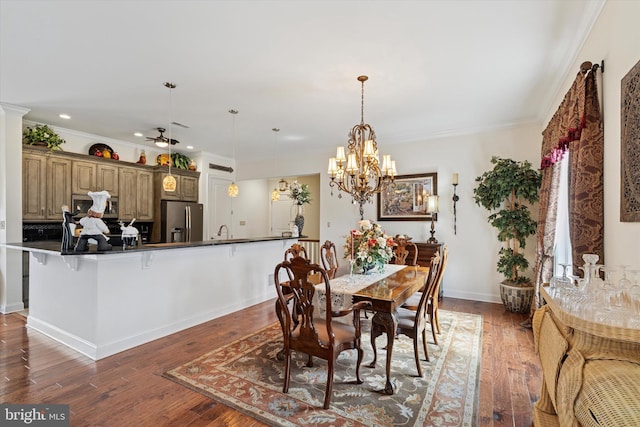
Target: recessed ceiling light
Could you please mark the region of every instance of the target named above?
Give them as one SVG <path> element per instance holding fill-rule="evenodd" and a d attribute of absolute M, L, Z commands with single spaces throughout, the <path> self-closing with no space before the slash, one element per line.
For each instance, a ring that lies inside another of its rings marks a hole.
<path fill-rule="evenodd" d="M 72 117 L 67 114 L 60 114 L 59 117 L 63 119 L 72 119 L 70 118 Z"/>
<path fill-rule="evenodd" d="M 143 134 L 140 132 L 136 132 L 135 131 L 134 136 L 139 137 L 143 137 Z"/>
<path fill-rule="evenodd" d="M 191 150 L 195 149 L 194 148 L 194 147 L 190 145 L 189 145 L 185 147 L 188 149 Z"/>

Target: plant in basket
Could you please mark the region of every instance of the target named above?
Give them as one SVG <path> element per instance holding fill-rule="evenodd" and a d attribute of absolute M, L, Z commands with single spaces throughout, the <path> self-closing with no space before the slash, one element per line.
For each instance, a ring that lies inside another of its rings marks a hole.
<path fill-rule="evenodd" d="M 26 128 L 23 133 L 23 142 L 27 145 L 46 145 L 49 150 L 62 150 L 61 145 L 66 142 L 66 141 L 57 134 L 49 125 L 38 124 L 35 126 Z"/>

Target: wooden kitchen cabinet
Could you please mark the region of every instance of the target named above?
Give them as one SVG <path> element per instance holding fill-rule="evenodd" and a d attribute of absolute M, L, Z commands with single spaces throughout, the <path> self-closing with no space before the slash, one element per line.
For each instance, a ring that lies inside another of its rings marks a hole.
<path fill-rule="evenodd" d="M 137 175 L 137 220 L 142 221 L 153 221 L 154 217 L 154 202 L 153 198 L 154 194 L 154 174 L 150 171 L 138 170 Z"/>
<path fill-rule="evenodd" d="M 71 204 L 71 163 L 69 159 L 60 158 L 36 152 L 23 154 L 23 220 L 62 220 L 61 206 Z"/>
<path fill-rule="evenodd" d="M 23 165 L 22 183 L 23 199 L 22 208 L 24 220 L 41 220 L 45 219 L 45 212 L 47 200 L 46 197 L 46 176 L 47 158 L 39 154 L 24 153 L 23 156 Z"/>
<path fill-rule="evenodd" d="M 199 180 L 198 176 L 181 176 L 181 196 L 183 201 L 196 202 L 198 201 L 199 187 Z"/>
<path fill-rule="evenodd" d="M 45 219 L 60 219 L 62 222 L 62 211 L 61 207 L 64 205 L 70 206 L 71 202 L 71 160 L 52 156 L 47 159 L 47 174 L 46 187 L 47 207 Z"/>
<path fill-rule="evenodd" d="M 119 167 L 111 165 L 97 164 L 97 174 L 96 191 L 100 191 L 105 190 L 109 192 L 111 196 L 119 196 Z"/>
<path fill-rule="evenodd" d="M 95 162 L 83 161 L 74 161 L 72 163 L 72 186 L 71 188 L 72 194 L 86 194 L 90 191 L 95 191 L 96 182 L 97 166 Z"/>
<path fill-rule="evenodd" d="M 112 197 L 118 196 L 119 190 L 118 185 L 119 167 L 114 165 L 101 164 L 94 160 L 90 161 L 72 160 L 72 194 L 86 194 L 91 191 L 101 191 L 105 190 L 109 192 Z"/>
<path fill-rule="evenodd" d="M 119 186 L 119 219 L 126 221 L 131 221 L 134 217 L 138 221 L 152 221 L 154 212 L 153 197 L 153 173 L 150 171 L 141 170 L 131 167 L 120 167 L 118 176 Z"/>
<path fill-rule="evenodd" d="M 71 204 L 72 195 L 85 195 L 91 191 L 108 191 L 112 197 L 118 197 L 118 218 L 129 222 L 135 217 L 137 221 L 150 222 L 160 218 L 160 200 L 176 200 L 192 202 L 198 202 L 200 172 L 177 169 L 172 169 L 172 175 L 176 178 L 177 188 L 175 192 L 165 192 L 162 187 L 162 180 L 168 173 L 167 167 L 141 165 L 68 152 L 54 152 L 38 147 L 24 146 L 23 151 L 23 221 L 62 221 L 61 206 Z M 155 229 L 159 230 L 159 224 Z"/>
<path fill-rule="evenodd" d="M 175 200 L 193 202 L 198 202 L 199 186 L 199 172 L 195 172 L 172 169 L 171 175 L 176 179 L 176 191 L 172 192 L 165 191 L 162 185 L 162 181 L 168 174 L 168 170 L 162 170 L 157 173 L 155 183 L 160 201 L 161 200 Z"/>
<path fill-rule="evenodd" d="M 132 168 L 125 168 L 121 167 L 119 171 L 119 219 L 130 220 L 136 217 L 137 209 L 137 171 Z"/>

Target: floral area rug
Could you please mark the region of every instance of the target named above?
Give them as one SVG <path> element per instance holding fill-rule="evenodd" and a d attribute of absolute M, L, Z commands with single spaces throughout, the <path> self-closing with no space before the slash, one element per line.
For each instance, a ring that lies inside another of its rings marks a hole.
<path fill-rule="evenodd" d="M 336 365 L 331 405 L 327 411 L 322 409 L 326 382 L 327 362 L 314 357 L 314 367 L 305 367 L 307 356 L 293 352 L 289 393 L 283 394 L 284 362 L 276 358 L 283 345 L 281 329 L 277 323 L 164 373 L 163 376 L 273 426 L 474 426 L 476 417 L 482 340 L 482 317 L 477 315 L 440 310 L 441 333 L 438 337 L 439 345 L 434 345 L 428 330 L 430 363 L 422 359 L 423 377 L 417 377 L 412 340 L 404 336 L 398 337 L 394 343 L 392 359 L 392 380 L 398 391 L 393 395 L 382 394 L 386 378 L 386 339 L 383 335 L 376 342 L 378 353 L 377 367 L 373 368 L 367 366 L 373 359 L 369 333 L 363 333 L 362 343 L 365 355 L 361 368 L 362 385 L 355 384 L 356 350 L 351 350 L 341 353 Z M 367 328 L 369 320 L 362 319 Z"/>

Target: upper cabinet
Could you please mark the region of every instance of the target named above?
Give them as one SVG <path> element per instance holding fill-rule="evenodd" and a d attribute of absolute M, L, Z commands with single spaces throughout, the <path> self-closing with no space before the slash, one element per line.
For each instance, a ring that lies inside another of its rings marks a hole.
<path fill-rule="evenodd" d="M 164 192 L 161 181 L 168 173 L 167 166 L 150 166 L 66 152 L 53 152 L 36 147 L 23 147 L 23 220 L 30 221 L 62 220 L 61 206 L 71 204 L 72 195 L 85 195 L 91 191 L 108 191 L 112 197 L 118 197 L 119 205 L 119 219 L 126 221 L 135 220 L 148 222 L 160 219 L 160 200 L 176 200 L 198 202 L 200 172 L 172 168 L 171 173 L 176 179 L 177 187 L 175 192 Z"/>
<path fill-rule="evenodd" d="M 118 182 L 118 172 L 119 166 L 107 164 L 99 163 L 94 160 L 72 160 L 72 188 L 71 190 L 73 194 L 85 194 L 91 191 L 101 191 L 105 190 L 109 192 L 111 196 L 118 196 L 119 189 Z"/>
<path fill-rule="evenodd" d="M 157 172 L 155 183 L 157 190 L 157 195 L 160 200 L 176 200 L 192 202 L 198 202 L 199 186 L 199 172 L 172 169 L 171 175 L 176 179 L 176 190 L 172 192 L 165 191 L 162 185 L 162 181 L 168 174 L 168 169 L 163 167 L 163 170 Z"/>
<path fill-rule="evenodd" d="M 23 174 L 22 178 L 23 196 L 23 220 L 62 220 L 62 206 L 71 204 L 71 160 L 37 152 L 26 152 L 23 156 Z"/>

